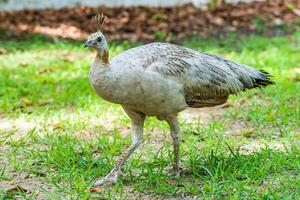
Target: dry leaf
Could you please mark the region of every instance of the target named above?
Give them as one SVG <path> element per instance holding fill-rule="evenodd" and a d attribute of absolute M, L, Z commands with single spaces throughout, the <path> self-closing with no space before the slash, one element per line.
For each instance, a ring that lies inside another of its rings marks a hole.
<path fill-rule="evenodd" d="M 55 130 L 56 129 L 62 129 L 63 127 L 63 126 L 57 123 L 51 123 L 49 126 Z"/>
<path fill-rule="evenodd" d="M 21 104 L 24 106 L 29 106 L 33 105 L 33 101 L 29 99 L 25 98 L 22 98 L 21 100 Z"/>
<path fill-rule="evenodd" d="M 266 186 L 263 182 L 258 188 L 258 192 L 259 194 L 263 194 L 266 188 Z"/>
<path fill-rule="evenodd" d="M 101 189 L 98 187 L 94 187 L 90 189 L 90 192 L 99 193 L 101 192 Z"/>
<path fill-rule="evenodd" d="M 44 73 L 52 72 L 56 70 L 54 67 L 45 67 L 47 68 L 42 68 L 37 71 L 36 75 L 40 75 Z"/>
<path fill-rule="evenodd" d="M 98 152 L 94 152 L 92 155 L 93 158 L 96 159 L 101 157 L 101 154 Z"/>
<path fill-rule="evenodd" d="M 177 185 L 177 181 L 174 179 L 169 179 L 171 180 L 167 180 L 167 183 L 171 185 Z"/>
<path fill-rule="evenodd" d="M 223 18 L 219 17 L 213 17 L 212 22 L 213 23 L 219 26 L 225 25 L 224 24 L 225 20 L 224 22 Z"/>
<path fill-rule="evenodd" d="M 255 135 L 255 131 L 252 129 L 246 129 L 248 130 L 243 130 L 237 135 L 239 135 L 243 136 L 247 138 L 251 138 L 253 135 L 254 133 Z"/>
<path fill-rule="evenodd" d="M 108 40 L 156 40 L 155 34 L 159 31 L 165 34 L 172 33 L 172 41 L 176 41 L 196 35 L 208 36 L 209 35 L 218 35 L 232 31 L 241 30 L 244 32 L 253 31 L 257 28 L 253 23 L 254 20 L 260 19 L 264 22 L 266 28 L 279 24 L 292 24 L 298 21 L 300 14 L 300 4 L 295 0 L 290 0 L 292 7 L 282 6 L 282 0 L 273 0 L 271 1 L 257 1 L 249 3 L 243 3 L 229 4 L 223 7 L 213 10 L 207 9 L 207 7 L 196 7 L 190 4 L 165 8 L 135 7 L 116 7 L 112 8 L 103 6 L 94 8 L 81 6 L 73 8 L 50 9 L 40 10 L 25 10 L 10 12 L 1 12 L 0 17 L 0 26 L 6 28 L 5 37 L 10 38 L 20 37 L 20 32 L 40 33 L 52 36 L 55 41 L 57 37 L 76 39 L 85 39 L 88 34 L 95 31 L 95 26 L 91 18 L 101 10 L 106 12 L 104 14 L 111 18 L 110 22 L 103 27 L 103 32 L 107 34 Z M 41 70 L 40 73 L 50 72 Z M 74 58 L 67 58 L 71 60 Z"/>

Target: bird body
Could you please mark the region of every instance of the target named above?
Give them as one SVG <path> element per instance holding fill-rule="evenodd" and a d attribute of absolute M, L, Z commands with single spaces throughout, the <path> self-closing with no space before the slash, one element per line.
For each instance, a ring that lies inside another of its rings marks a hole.
<path fill-rule="evenodd" d="M 96 93 L 105 100 L 122 105 L 124 110 L 130 118 L 132 123 L 132 143 L 128 149 L 122 154 L 115 167 L 103 178 L 96 180 L 93 185 L 98 186 L 107 182 L 116 183 L 122 167 L 127 159 L 142 142 L 143 131 L 144 123 L 146 116 L 156 116 L 158 119 L 167 121 L 170 127 L 171 136 L 173 140 L 174 155 L 173 166 L 176 175 L 180 175 L 179 158 L 180 130 L 177 116 L 179 112 L 189 107 L 199 108 L 219 105 L 225 103 L 230 94 L 235 94 L 244 90 L 273 84 L 268 73 L 226 59 L 219 56 L 198 52 L 187 48 L 172 44 L 164 43 L 153 43 L 130 49 L 116 56 L 110 62 L 108 59 L 108 47 L 104 35 L 98 31 L 90 36 L 86 42 L 85 46 L 97 50 L 97 55 L 90 69 L 90 82 Z M 103 15 L 99 17 L 101 24 L 104 20 Z"/>
<path fill-rule="evenodd" d="M 127 65 L 124 63 L 113 64 L 115 60 L 112 60 L 109 68 L 102 68 L 97 64 L 92 66 L 90 70 L 90 78 L 91 84 L 98 95 L 108 101 L 132 108 L 141 112 L 148 116 L 159 116 L 177 113 L 187 108 L 184 96 L 183 85 L 174 77 L 167 78 L 156 72 L 149 70 L 145 70 L 141 65 Z"/>
<path fill-rule="evenodd" d="M 226 59 L 218 56 L 197 52 L 190 49 L 175 45 L 166 43 L 150 43 L 126 51 L 118 55 L 111 60 L 109 64 L 103 64 L 96 58 L 90 69 L 90 81 L 97 94 L 108 101 L 126 106 L 141 112 L 148 116 L 156 116 L 160 118 L 171 114 L 175 114 L 189 107 L 206 107 L 219 105 L 226 102 L 228 95 L 235 94 L 248 88 L 263 86 L 269 82 L 267 74 L 249 67 Z M 257 80 L 264 80 L 260 85 L 258 85 Z"/>

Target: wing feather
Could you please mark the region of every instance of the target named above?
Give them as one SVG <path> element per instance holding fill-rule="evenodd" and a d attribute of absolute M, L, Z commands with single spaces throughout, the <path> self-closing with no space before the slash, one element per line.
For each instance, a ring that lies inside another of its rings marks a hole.
<path fill-rule="evenodd" d="M 206 100 L 213 105 L 213 102 L 218 103 L 224 103 L 223 99 L 227 100 L 227 96 L 231 94 L 235 94 L 246 89 L 263 86 L 265 86 L 257 83 L 260 81 L 269 84 L 273 83 L 269 78 L 268 74 L 245 65 L 234 62 L 224 58 L 223 57 L 210 54 L 197 52 L 180 46 L 169 44 L 162 49 L 158 48 L 157 53 L 164 52 L 164 55 L 151 64 L 150 69 L 167 76 L 171 76 L 179 78 L 183 84 L 187 102 L 189 105 Z"/>
<path fill-rule="evenodd" d="M 165 43 L 151 43 L 146 45 L 141 46 L 128 50 L 117 56 L 111 61 L 116 64 L 130 67 L 141 67 L 145 70 L 155 71 L 163 76 L 176 78 L 183 84 L 187 105 L 211 105 L 224 103 L 227 99 L 228 95 L 237 93 L 243 90 L 273 84 L 268 73 L 250 67 L 224 58 L 220 56 L 198 52 L 181 46 Z"/>

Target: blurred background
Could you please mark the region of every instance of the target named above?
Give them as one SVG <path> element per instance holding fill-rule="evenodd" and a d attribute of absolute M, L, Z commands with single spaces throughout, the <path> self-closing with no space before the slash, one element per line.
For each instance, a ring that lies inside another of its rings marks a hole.
<path fill-rule="evenodd" d="M 300 0 L 152 0 L 64 0 L 0 0 L 0 199 L 300 199 L 300 94 Z M 176 178 L 169 173 L 172 163 L 172 142 L 167 124 L 152 118 L 146 120 L 143 146 L 131 157 L 124 168 L 124 174 L 115 186 L 90 190 L 89 186 L 96 177 L 104 176 L 112 167 L 120 154 L 130 143 L 130 121 L 119 105 L 109 103 L 96 96 L 89 83 L 89 68 L 96 54 L 83 47 L 86 37 L 97 30 L 92 17 L 101 11 L 111 19 L 102 29 L 109 42 L 110 59 L 121 52 L 139 45 L 156 41 L 175 43 L 198 51 L 216 54 L 270 73 L 277 84 L 266 88 L 247 91 L 231 97 L 225 105 L 211 108 L 189 109 L 180 114 L 182 177 Z"/>
<path fill-rule="evenodd" d="M 124 1 L 118 0 L 113 1 L 93 0 L 94 1 L 76 0 L 61 1 L 53 0 L 49 1 L 29 0 L 0 0 L 0 25 L 9 32 L 5 34 L 16 34 L 22 32 L 47 34 L 51 36 L 75 39 L 84 39 L 88 33 L 95 31 L 95 27 L 91 19 L 96 13 L 103 12 L 110 18 L 110 22 L 104 27 L 104 30 L 111 40 L 163 40 L 178 41 L 193 36 L 217 36 L 230 33 L 246 34 L 255 33 L 263 33 L 270 36 L 286 34 L 290 31 L 298 28 L 300 12 L 299 9 L 299 1 L 293 0 L 258 1 L 246 0 L 242 1 L 234 0 L 176 0 L 132 1 L 128 0 Z"/>

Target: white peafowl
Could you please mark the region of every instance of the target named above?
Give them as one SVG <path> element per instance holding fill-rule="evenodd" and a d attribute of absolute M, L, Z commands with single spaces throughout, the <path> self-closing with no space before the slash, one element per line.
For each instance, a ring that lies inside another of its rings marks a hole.
<path fill-rule="evenodd" d="M 214 55 L 199 52 L 177 45 L 166 43 L 160 43 L 156 42 L 130 49 L 118 55 L 109 61 L 109 52 L 107 43 L 105 38 L 100 29 L 107 18 L 102 14 L 95 17 L 98 27 L 98 31 L 90 35 L 85 43 L 85 47 L 91 48 L 97 51 L 96 57 L 90 68 L 90 82 L 97 95 L 110 102 L 121 104 L 124 110 L 130 118 L 132 123 L 132 144 L 122 155 L 116 165 L 104 178 L 98 179 L 94 182 L 93 186 L 99 186 L 105 183 L 116 183 L 123 164 L 142 142 L 144 121 L 146 116 L 155 116 L 160 120 L 164 120 L 168 123 L 173 141 L 174 154 L 173 167 L 176 175 L 180 175 L 179 158 L 180 130 L 177 118 L 178 113 L 190 107 L 196 108 L 209 107 L 224 104 L 227 100 L 229 95 L 238 93 L 247 89 L 258 88 L 269 85 L 274 83 L 267 72 L 257 70 L 248 66 Z"/>

